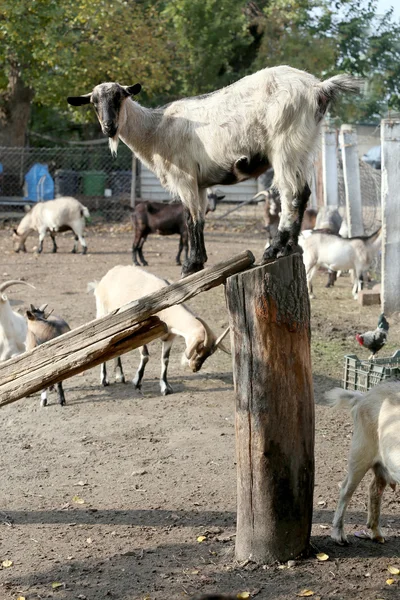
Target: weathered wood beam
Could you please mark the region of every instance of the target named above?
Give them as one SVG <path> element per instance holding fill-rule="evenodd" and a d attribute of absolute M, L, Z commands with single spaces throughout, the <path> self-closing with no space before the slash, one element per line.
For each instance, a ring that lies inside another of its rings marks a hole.
<path fill-rule="evenodd" d="M 0 364 L 0 407 L 15 401 L 30 394 L 92 367 L 113 357 L 128 351 L 162 335 L 165 330 L 152 319 L 139 329 L 136 325 L 163 309 L 183 302 L 198 294 L 222 283 L 231 275 L 247 268 L 253 264 L 255 258 L 250 251 L 245 251 L 229 260 L 198 272 L 154 293 L 139 299 L 101 318 L 85 324 L 26 353 Z"/>
<path fill-rule="evenodd" d="M 310 311 L 304 266 L 301 255 L 296 254 L 231 277 L 227 282 L 226 293 L 230 319 L 236 404 L 237 495 L 238 499 L 237 516 L 236 556 L 239 561 L 250 559 L 263 564 L 295 558 L 308 552 L 312 518 L 314 470 L 314 408 L 310 345 Z"/>

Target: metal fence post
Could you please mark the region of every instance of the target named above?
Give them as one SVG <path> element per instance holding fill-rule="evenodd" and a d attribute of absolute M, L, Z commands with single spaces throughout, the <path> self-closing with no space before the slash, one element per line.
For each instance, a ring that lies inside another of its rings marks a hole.
<path fill-rule="evenodd" d="M 339 138 L 343 164 L 343 171 L 346 202 L 346 213 L 349 237 L 360 236 L 364 235 L 364 231 L 362 211 L 362 206 L 359 165 L 357 137 L 356 131 L 349 125 L 342 125 L 340 131 Z"/>
<path fill-rule="evenodd" d="M 387 315 L 400 310 L 400 213 L 398 203 L 398 192 L 400 188 L 400 119 L 384 119 L 381 123 L 382 165 L 382 183 L 381 187 L 382 207 L 382 287 L 381 291 L 382 309 Z"/>
<path fill-rule="evenodd" d="M 323 183 L 324 205 L 330 207 L 337 208 L 339 202 L 338 195 L 338 183 L 337 160 L 337 149 L 336 130 L 331 128 L 327 123 L 322 130 L 322 157 L 323 179 Z"/>

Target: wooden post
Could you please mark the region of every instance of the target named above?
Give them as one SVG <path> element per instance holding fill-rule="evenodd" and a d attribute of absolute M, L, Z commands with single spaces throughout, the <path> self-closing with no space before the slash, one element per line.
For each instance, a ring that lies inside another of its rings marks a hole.
<path fill-rule="evenodd" d="M 346 210 L 348 230 L 348 237 L 360 236 L 364 235 L 360 178 L 357 137 L 356 131 L 349 125 L 342 125 L 339 137 L 343 163 L 343 171 L 346 201 Z"/>
<path fill-rule="evenodd" d="M 165 331 L 164 326 L 157 318 L 138 328 L 140 324 L 154 314 L 175 304 L 179 304 L 200 293 L 225 282 L 227 277 L 252 265 L 255 259 L 250 251 L 244 251 L 225 262 L 212 266 L 124 306 L 103 317 L 86 324 L 18 356 L 0 364 L 0 407 L 74 375 L 162 335 Z M 153 332 L 149 331 L 150 327 L 154 328 Z"/>
<path fill-rule="evenodd" d="M 240 561 L 250 559 L 259 563 L 269 563 L 291 559 L 307 553 L 312 521 L 314 470 L 314 406 L 310 346 L 310 311 L 304 266 L 300 255 L 296 254 L 231 277 L 227 280 L 226 293 L 233 346 L 233 364 L 236 395 L 236 414 L 237 494 L 238 498 L 237 517 L 236 558 Z"/>
<path fill-rule="evenodd" d="M 400 310 L 400 275 L 399 271 L 400 259 L 400 214 L 398 198 L 400 186 L 400 119 L 384 119 L 381 123 L 382 167 L 382 183 L 381 187 L 382 205 L 382 287 L 381 295 L 382 301 L 382 310 L 388 315 Z"/>
<path fill-rule="evenodd" d="M 136 158 L 134 154 L 132 154 L 132 160 L 131 183 L 130 200 L 130 204 L 131 208 L 135 209 L 136 197 L 136 166 L 137 162 Z"/>
<path fill-rule="evenodd" d="M 322 159 L 323 181 L 323 187 L 324 205 L 334 208 L 337 208 L 339 203 L 338 186 L 337 157 L 337 145 L 336 130 L 329 127 L 326 123 L 322 130 Z"/>

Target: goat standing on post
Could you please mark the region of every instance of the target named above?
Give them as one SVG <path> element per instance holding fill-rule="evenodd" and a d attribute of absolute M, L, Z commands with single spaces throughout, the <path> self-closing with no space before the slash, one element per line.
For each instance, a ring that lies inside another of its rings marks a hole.
<path fill-rule="evenodd" d="M 116 153 L 120 138 L 157 177 L 172 194 L 180 197 L 186 209 L 190 244 L 190 256 L 183 266 L 182 273 L 188 275 L 204 268 L 207 257 L 204 241 L 204 219 L 206 208 L 206 188 L 214 185 L 233 184 L 258 176 L 272 166 L 275 174 L 274 184 L 280 192 L 282 208 L 278 232 L 272 244 L 264 253 L 264 260 L 288 254 L 296 249 L 303 215 L 310 193 L 307 181 L 323 118 L 331 101 L 344 91 L 357 92 L 360 86 L 354 78 L 344 75 L 337 75 L 323 82 L 308 73 L 284 65 L 261 70 L 238 81 L 227 87 L 206 95 L 174 101 L 163 108 L 147 109 L 130 99 L 141 91 L 141 85 L 124 86 L 114 82 L 98 84 L 91 92 L 82 96 L 68 97 L 69 104 L 76 106 L 93 103 L 104 134 L 108 136 L 112 152 Z"/>

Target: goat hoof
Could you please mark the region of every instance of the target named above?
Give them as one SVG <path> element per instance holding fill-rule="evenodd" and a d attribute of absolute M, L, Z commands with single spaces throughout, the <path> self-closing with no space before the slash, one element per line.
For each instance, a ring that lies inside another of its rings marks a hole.
<path fill-rule="evenodd" d="M 148 266 L 149 263 L 145 260 L 143 261 L 142 262 L 142 266 Z"/>
<path fill-rule="evenodd" d="M 109 381 L 107 379 L 103 379 L 101 383 L 103 387 L 105 387 L 109 386 Z"/>
<path fill-rule="evenodd" d="M 331 534 L 331 538 L 339 545 L 344 546 L 350 545 L 349 544 L 347 537 L 344 533 L 343 531 L 333 530 Z"/>
<path fill-rule="evenodd" d="M 74 247 L 71 251 L 72 254 L 76 254 L 76 252 L 77 252 L 75 248 Z"/>
<path fill-rule="evenodd" d="M 265 264 L 272 261 L 276 259 L 278 254 L 281 248 L 273 245 L 271 245 L 267 248 L 266 248 L 264 252 L 262 257 L 261 264 Z"/>
<path fill-rule="evenodd" d="M 125 384 L 126 380 L 125 381 L 125 376 L 123 375 L 119 375 L 115 377 L 115 381 L 116 383 L 120 383 Z"/>
<path fill-rule="evenodd" d="M 47 399 L 41 399 L 40 404 L 41 407 L 46 407 L 47 405 Z"/>
<path fill-rule="evenodd" d="M 173 393 L 173 390 L 169 384 L 168 385 L 162 388 L 161 389 L 161 394 L 164 396 L 169 395 Z"/>
<path fill-rule="evenodd" d="M 196 262 L 185 262 L 182 267 L 181 278 L 183 278 L 190 275 L 200 271 L 204 269 L 204 263 Z"/>
<path fill-rule="evenodd" d="M 84 246 L 82 250 L 82 255 L 86 255 L 87 253 L 87 246 Z"/>

